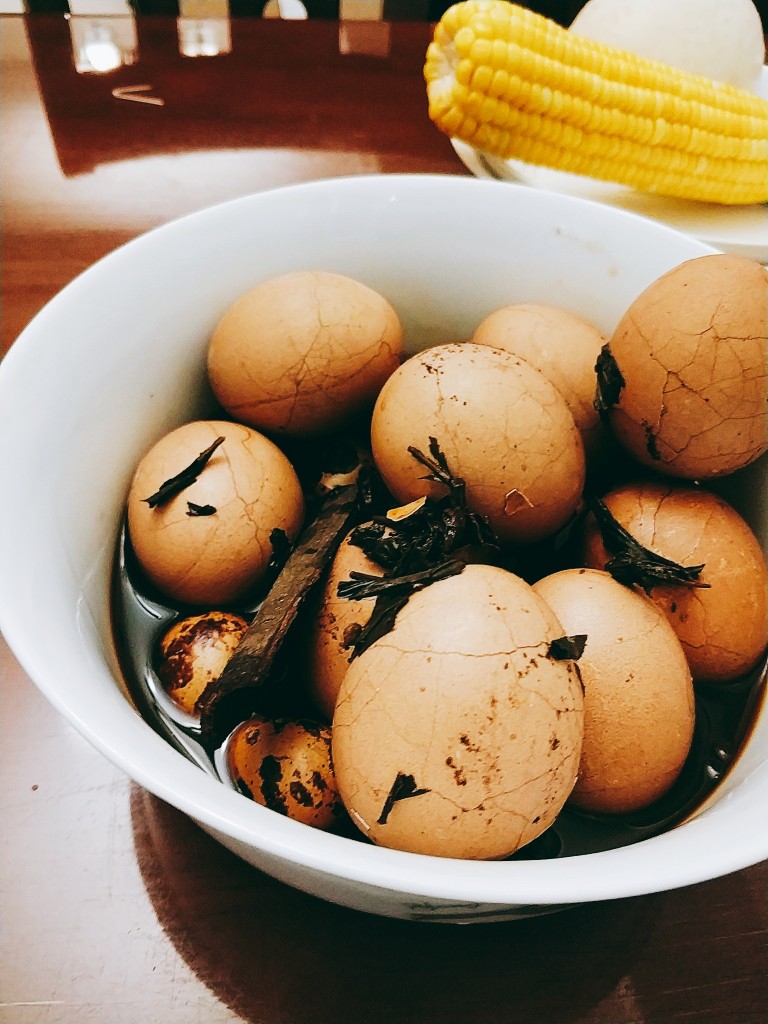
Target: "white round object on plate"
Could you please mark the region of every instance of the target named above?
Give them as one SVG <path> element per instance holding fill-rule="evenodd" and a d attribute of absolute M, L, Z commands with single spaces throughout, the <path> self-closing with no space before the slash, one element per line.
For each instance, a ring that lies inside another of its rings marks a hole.
<path fill-rule="evenodd" d="M 696 73 L 752 91 L 756 91 L 765 56 L 765 47 L 760 16 L 752 0 L 588 0 L 571 25 L 570 32 Z"/>

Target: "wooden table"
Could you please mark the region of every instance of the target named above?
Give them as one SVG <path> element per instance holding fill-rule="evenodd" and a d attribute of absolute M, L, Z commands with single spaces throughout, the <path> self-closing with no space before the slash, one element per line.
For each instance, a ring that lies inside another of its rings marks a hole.
<path fill-rule="evenodd" d="M 528 921 L 463 928 L 377 919 L 322 903 L 284 887 L 238 861 L 177 812 L 133 784 L 87 745 L 45 702 L 0 640 L 2 796 L 0 1019 L 8 1024 L 217 1024 L 242 1020 L 270 1024 L 385 1024 L 497 1024 L 764 1024 L 768 1018 L 768 864 L 683 891 L 584 908 Z M 420 70 L 430 28 L 417 23 L 351 25 L 245 20 L 223 26 L 225 53 L 197 58 L 180 55 L 176 19 L 147 18 L 119 30 L 136 48 L 135 61 L 103 74 L 75 72 L 70 35 L 86 27 L 55 16 L 0 20 L 2 107 L 0 184 L 3 200 L 1 349 L 7 349 L 30 318 L 72 277 L 122 242 L 166 220 L 215 202 L 280 184 L 333 175 L 378 172 L 464 172 L 450 145 L 427 121 Z M 163 102 L 119 99 L 125 86 L 148 86 L 146 92 L 122 93 Z"/>

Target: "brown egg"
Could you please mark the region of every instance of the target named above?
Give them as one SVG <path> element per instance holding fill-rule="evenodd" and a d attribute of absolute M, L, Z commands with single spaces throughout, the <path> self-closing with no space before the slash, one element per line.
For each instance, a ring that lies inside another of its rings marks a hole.
<path fill-rule="evenodd" d="M 581 433 L 587 452 L 596 447 L 604 430 L 594 404 L 596 381 L 595 365 L 605 339 L 595 327 L 572 313 L 551 306 L 535 304 L 518 304 L 497 309 L 482 321 L 471 340 L 475 343 L 489 345 L 523 359 L 540 371 L 555 385 L 565 400 Z"/>
<path fill-rule="evenodd" d="M 612 429 L 620 442 L 639 461 L 669 475 L 691 479 L 714 477 L 742 468 L 768 449 L 768 270 L 741 256 L 717 254 L 687 261 L 655 281 L 632 303 L 608 343 L 613 364 L 605 367 L 612 383 L 602 389 Z"/>
<path fill-rule="evenodd" d="M 488 346 L 468 343 L 437 346 L 412 357 L 395 372 L 381 391 L 373 412 L 371 435 L 373 456 L 384 481 L 400 503 L 408 502 L 426 494 L 436 499 L 445 493 L 443 485 L 425 481 L 426 468 L 408 452 L 411 445 L 428 454 L 431 436 L 437 440 L 454 476 L 464 478 L 469 508 L 487 517 L 502 542 L 522 542 L 540 539 L 557 531 L 578 507 L 584 482 L 585 465 L 582 439 L 564 399 L 550 381 L 525 361 Z"/>
<path fill-rule="evenodd" d="M 373 841 L 386 847 L 438 856 L 480 859 L 503 858 L 537 837 L 552 823 L 573 787 L 579 758 L 583 723 L 582 689 L 574 662 L 554 659 L 549 645 L 564 632 L 551 610 L 522 580 L 500 568 L 470 564 L 459 574 L 432 584 L 412 596 L 398 614 L 393 628 L 353 661 L 342 682 L 333 723 L 333 754 L 339 791 L 354 823 Z"/>
<path fill-rule="evenodd" d="M 341 275 L 321 271 L 289 273 L 264 282 L 248 291 L 224 314 L 211 339 L 208 354 L 208 372 L 211 385 L 221 404 L 238 420 L 265 431 L 304 436 L 327 431 L 373 403 L 383 383 L 399 365 L 403 334 L 396 312 L 384 298 L 366 285 Z"/>
<path fill-rule="evenodd" d="M 330 722 L 332 718 L 341 682 L 349 666 L 352 653 L 351 644 L 357 632 L 367 623 L 375 603 L 375 598 L 357 600 L 339 597 L 337 591 L 339 583 L 349 579 L 352 571 L 378 576 L 382 575 L 382 568 L 369 559 L 360 548 L 350 542 L 351 533 L 341 543 L 319 597 L 319 607 L 308 642 L 310 690 L 317 705 Z"/>
<path fill-rule="evenodd" d="M 578 667 L 584 684 L 584 735 L 578 779 L 568 802 L 586 811 L 611 814 L 629 813 L 651 804 L 670 788 L 679 775 L 691 745 L 694 721 L 694 706 L 692 680 L 681 645 L 662 613 L 651 601 L 618 583 L 607 573 L 589 569 L 573 569 L 550 575 L 534 585 L 534 590 L 551 607 L 568 635 L 586 635 L 587 639 Z"/>
<path fill-rule="evenodd" d="M 768 647 L 768 569 L 760 543 L 740 515 L 724 499 L 703 489 L 669 483 L 643 482 L 619 487 L 601 499 L 614 517 L 640 544 L 665 558 L 686 566 L 704 565 L 698 580 L 709 589 L 690 589 L 684 586 L 654 586 L 649 594 L 666 616 L 683 645 L 695 681 L 722 683 L 736 678 L 752 669 Z M 603 569 L 611 556 L 603 542 L 593 516 L 589 516 L 585 525 L 584 564 Z"/>
<path fill-rule="evenodd" d="M 178 602 L 209 605 L 230 603 L 246 594 L 264 574 L 272 556 L 271 532 L 279 528 L 293 541 L 302 523 L 304 504 L 299 481 L 289 461 L 271 441 L 247 426 L 221 421 L 196 421 L 180 427 L 163 437 L 142 459 L 134 475 L 128 499 L 128 528 L 132 545 L 143 571 L 162 592 Z M 224 438 L 194 481 L 168 500 L 152 507 L 148 500 L 170 479 L 188 468 L 218 437 Z"/>
<path fill-rule="evenodd" d="M 325 830 L 332 828 L 343 814 L 332 767 L 330 729 L 307 721 L 267 720 L 254 718 L 237 727 L 227 742 L 227 767 L 233 782 L 241 792 L 272 810 L 308 825 Z"/>
<path fill-rule="evenodd" d="M 197 714 L 196 703 L 208 684 L 217 679 L 248 628 L 246 620 L 236 614 L 219 611 L 211 611 L 203 614 L 187 617 L 175 623 L 162 637 L 156 667 L 157 674 L 164 689 L 178 706 L 191 715 Z"/>

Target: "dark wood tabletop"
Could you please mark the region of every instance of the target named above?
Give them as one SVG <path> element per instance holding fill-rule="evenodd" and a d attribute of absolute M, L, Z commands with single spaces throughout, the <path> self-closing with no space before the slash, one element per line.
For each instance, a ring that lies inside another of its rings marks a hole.
<path fill-rule="evenodd" d="M 384 920 L 333 906 L 287 888 L 239 861 L 179 813 L 130 781 L 84 741 L 44 700 L 0 639 L 1 852 L 0 1019 L 8 1024 L 219 1024 L 378 1024 L 765 1024 L 768 1019 L 768 863 L 685 890 L 575 909 L 527 921 L 463 927 Z M 0 17 L 0 194 L 2 198 L 2 352 L 7 350 L 30 319 L 79 272 L 136 234 L 206 205 L 277 185 L 331 176 L 380 172 L 466 173 L 448 141 L 427 120 L 421 67 L 430 32 L 428 23 L 242 20 L 193 26 L 170 17 L 91 19 L 39 15 Z M 99 73 L 89 67 L 119 64 Z"/>

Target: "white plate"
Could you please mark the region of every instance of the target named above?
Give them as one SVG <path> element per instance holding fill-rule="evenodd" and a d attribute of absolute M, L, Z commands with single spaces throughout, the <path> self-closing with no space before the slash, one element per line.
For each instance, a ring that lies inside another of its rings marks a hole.
<path fill-rule="evenodd" d="M 482 153 L 453 138 L 454 148 L 466 167 L 477 177 L 504 180 L 581 197 L 608 204 L 648 217 L 693 236 L 723 251 L 735 252 L 768 264 L 768 206 L 727 207 L 713 204 L 668 198 L 641 193 L 623 186 L 535 166 Z M 758 93 L 768 99 L 768 65 L 762 70 Z"/>

